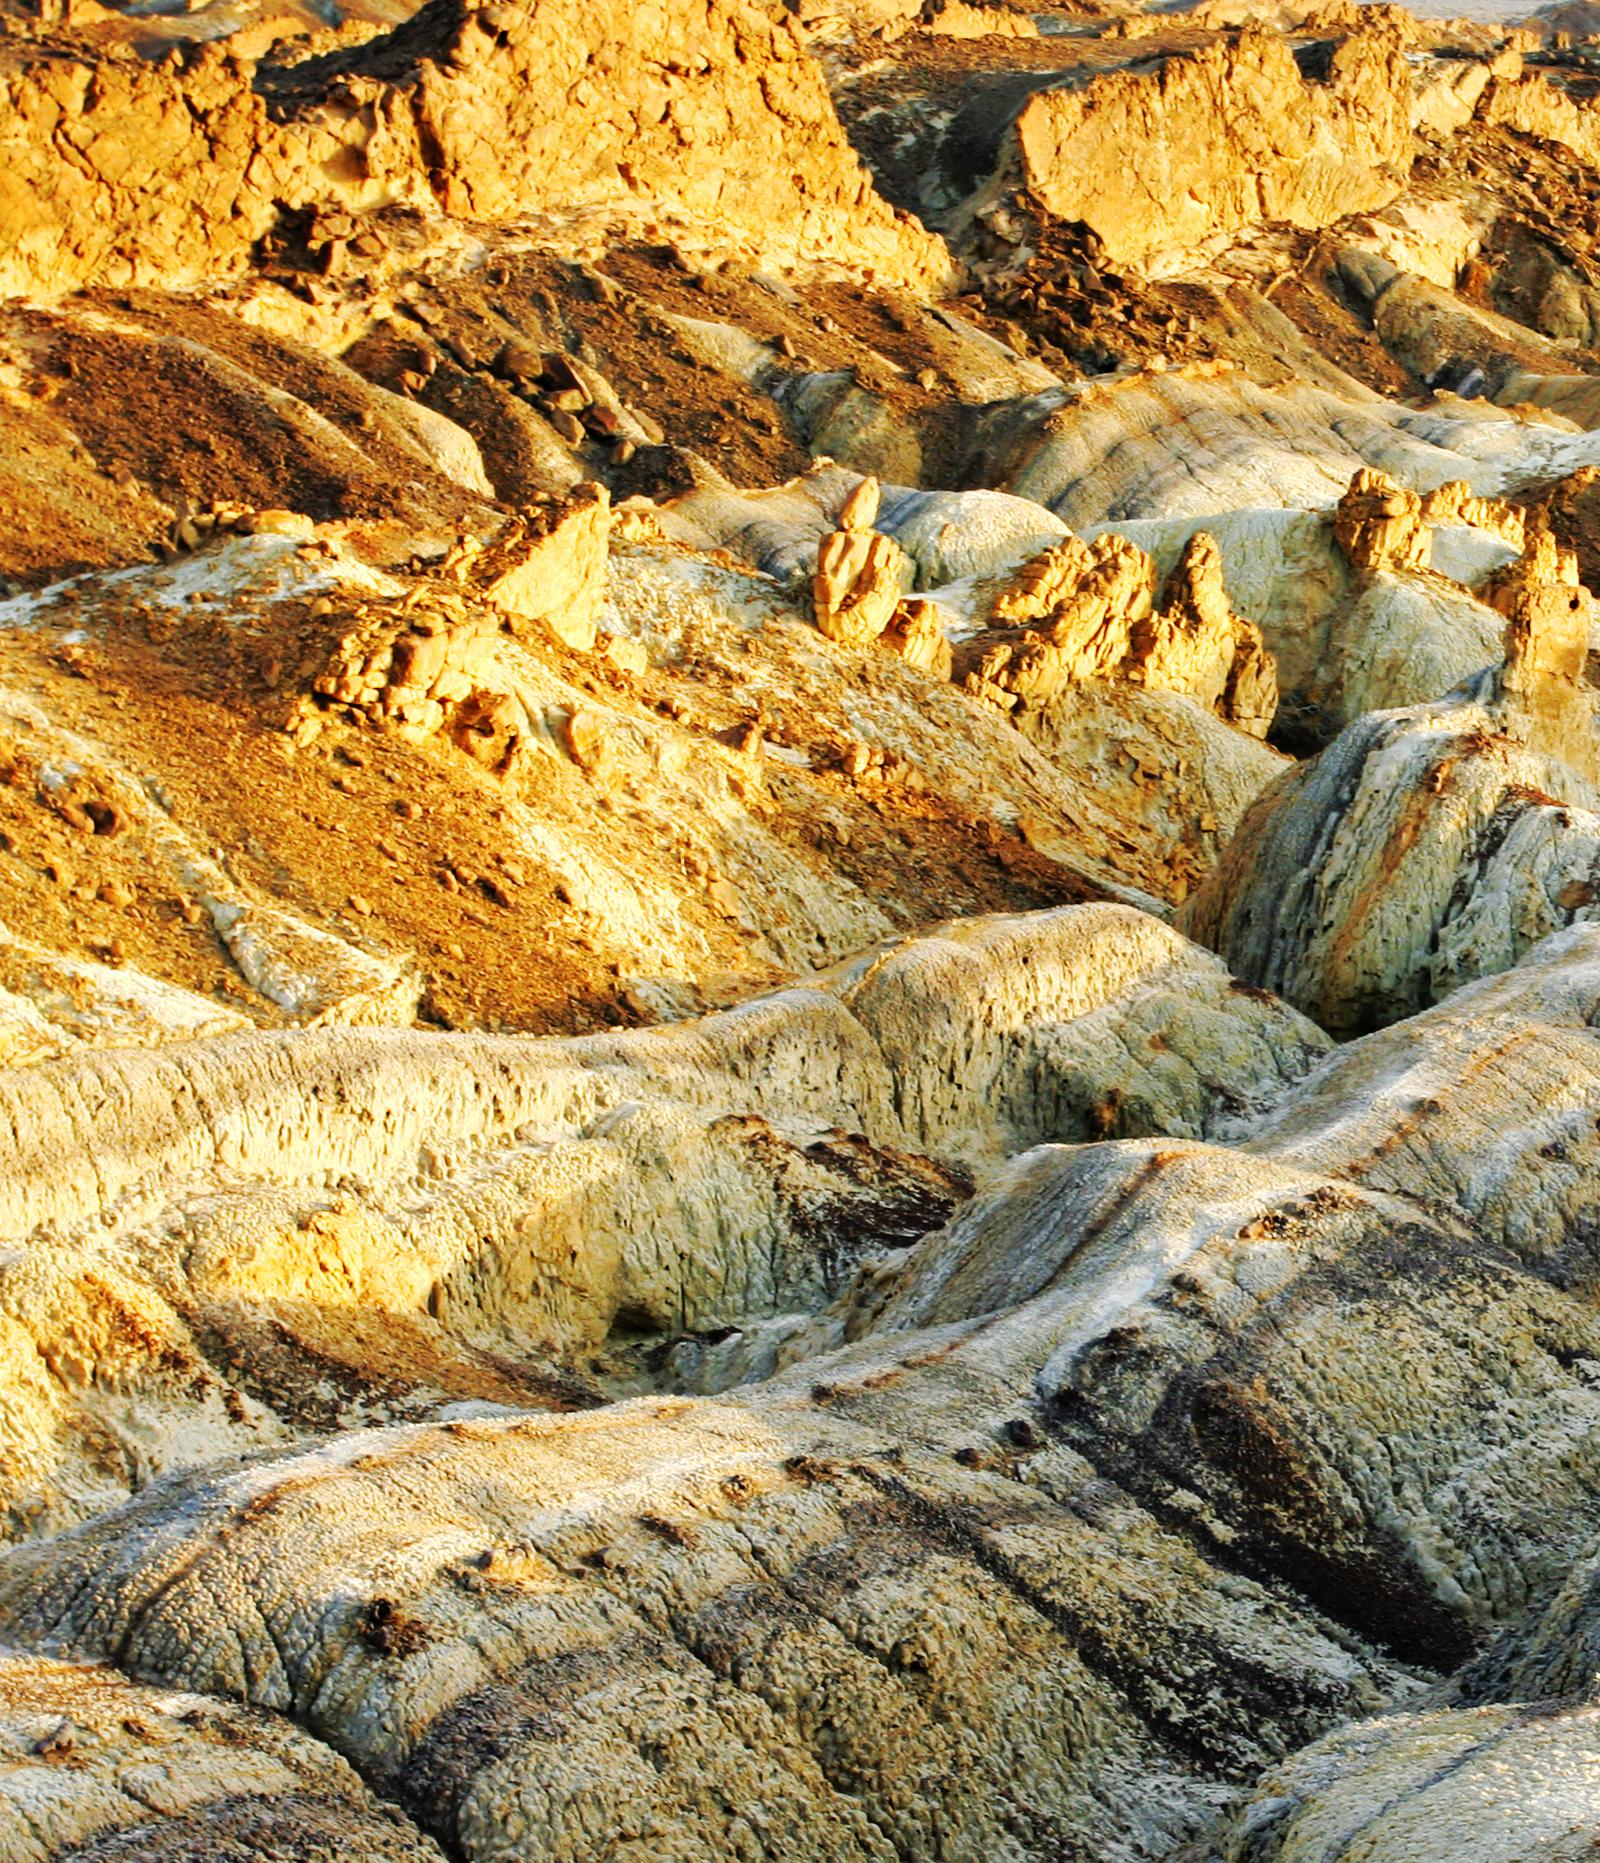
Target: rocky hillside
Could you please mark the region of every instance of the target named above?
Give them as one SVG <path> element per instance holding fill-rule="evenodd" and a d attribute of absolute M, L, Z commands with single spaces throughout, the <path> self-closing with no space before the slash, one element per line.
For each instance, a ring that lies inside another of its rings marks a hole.
<path fill-rule="evenodd" d="M 1600 630 L 1600 39 L 1578 0 L 1504 26 L 1360 5 L 902 0 L 427 0 L 0 1 L 0 1863 L 658 1863 L 1573 1863 L 1600 1845 Z"/>

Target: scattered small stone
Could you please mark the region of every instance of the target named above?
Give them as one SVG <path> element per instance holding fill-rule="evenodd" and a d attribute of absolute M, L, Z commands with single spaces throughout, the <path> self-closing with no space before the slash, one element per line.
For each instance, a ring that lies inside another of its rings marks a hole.
<path fill-rule="evenodd" d="M 607 734 L 604 720 L 595 713 L 578 709 L 570 714 L 563 729 L 564 744 L 572 760 L 588 771 L 596 770 L 604 757 L 607 746 Z"/>
<path fill-rule="evenodd" d="M 33 1750 L 36 1756 L 47 1759 L 63 1758 L 74 1751 L 77 1743 L 74 1723 L 69 1718 L 63 1718 L 54 1729 L 35 1743 Z"/>

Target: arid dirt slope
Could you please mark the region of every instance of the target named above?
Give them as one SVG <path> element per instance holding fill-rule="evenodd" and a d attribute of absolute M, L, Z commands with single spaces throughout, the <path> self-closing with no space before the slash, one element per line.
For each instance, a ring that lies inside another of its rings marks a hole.
<path fill-rule="evenodd" d="M 0 1863 L 407 1862 L 1538 1863 L 1593 1854 L 1600 1755 L 1600 739 L 1600 53 L 1573 5 L 1511 29 L 1354 7 L 838 0 L 120 6 L 0 0 Z"/>

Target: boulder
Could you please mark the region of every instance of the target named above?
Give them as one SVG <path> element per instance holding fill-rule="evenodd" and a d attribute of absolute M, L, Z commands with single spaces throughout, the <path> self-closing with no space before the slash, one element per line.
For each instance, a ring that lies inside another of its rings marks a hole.
<path fill-rule="evenodd" d="M 586 483 L 565 500 L 530 508 L 470 564 L 473 591 L 504 612 L 512 635 L 540 638 L 545 630 L 574 651 L 589 653 L 596 645 L 599 613 L 604 599 L 610 514 L 609 494 L 603 486 Z"/>

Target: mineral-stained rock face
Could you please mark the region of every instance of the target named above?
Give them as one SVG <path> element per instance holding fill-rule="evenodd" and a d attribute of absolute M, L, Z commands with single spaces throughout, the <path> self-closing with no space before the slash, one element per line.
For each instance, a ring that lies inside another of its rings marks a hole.
<path fill-rule="evenodd" d="M 0 1850 L 14 1858 L 148 1859 L 174 1863 L 185 1857 L 242 1858 L 265 1853 L 310 1858 L 356 1855 L 381 1863 L 438 1863 L 442 1852 L 412 1825 L 369 1795 L 352 1769 L 326 1746 L 280 1720 L 186 1693 L 137 1686 L 110 1668 L 0 1655 Z"/>
<path fill-rule="evenodd" d="M 10 1327 L 0 1503 L 19 1532 L 105 1502 L 107 1443 L 156 1469 L 457 1398 L 561 1408 L 592 1401 L 610 1356 L 811 1311 L 832 1297 L 869 1244 L 911 1240 L 969 1194 L 969 1175 L 1036 1141 L 1164 1130 L 1204 1135 L 1273 1099 L 1321 1058 L 1327 1039 L 1284 1005 L 1236 990 L 1219 962 L 1144 914 L 1104 905 L 959 923 L 870 953 L 819 983 L 683 1029 L 543 1044 L 501 1038 L 396 1044 L 351 1033 L 285 1048 L 266 1038 L 104 1064 L 123 1116 L 103 1133 L 80 1124 L 67 1073 L 18 1075 L 17 1131 L 27 1133 L 6 1229 L 19 1237 L 48 1224 L 57 1242 L 13 1254 L 1 1274 Z M 96 1198 L 166 1206 L 166 1217 L 107 1248 L 90 1234 Z M 213 1109 L 211 1150 L 191 1155 L 175 1106 L 197 1096 Z M 42 1201 L 53 1156 L 93 1156 L 95 1175 Z M 268 1094 L 281 1122 L 257 1136 L 249 1108 Z"/>
<path fill-rule="evenodd" d="M 1505 661 L 1468 691 L 1438 705 L 1372 715 L 1347 729 L 1319 758 L 1288 775 L 1256 805 L 1218 869 L 1183 910 L 1190 933 L 1223 952 L 1242 975 L 1281 991 L 1335 1032 L 1370 1028 L 1426 1003 L 1465 979 L 1509 964 L 1532 942 L 1591 906 L 1600 840 L 1600 799 L 1593 790 L 1595 706 L 1577 671 L 1586 648 L 1587 624 L 1573 585 L 1509 581 Z M 1537 575 L 1541 546 L 1536 532 L 1523 573 Z"/>
<path fill-rule="evenodd" d="M 1595 1769 L 1596 1709 L 1588 1704 L 1520 1703 L 1461 1710 L 1393 1712 L 1342 1730 L 1268 1773 L 1254 1798 L 1221 1837 L 1217 1853 L 1228 1863 L 1275 1863 L 1326 1857 L 1359 1842 L 1373 1856 L 1576 1859 L 1588 1837 Z"/>

